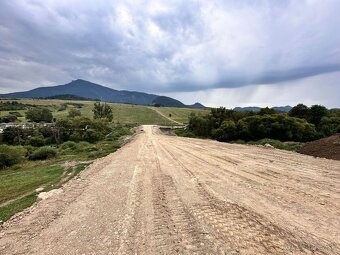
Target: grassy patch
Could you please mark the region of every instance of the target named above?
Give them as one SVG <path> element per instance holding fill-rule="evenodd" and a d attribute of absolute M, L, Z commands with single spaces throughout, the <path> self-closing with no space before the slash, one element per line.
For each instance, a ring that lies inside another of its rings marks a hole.
<path fill-rule="evenodd" d="M 1 223 L 6 221 L 7 220 L 12 216 L 17 213 L 32 205 L 36 200 L 37 197 L 36 194 L 31 194 L 29 195 L 19 199 L 8 205 L 3 207 L 0 207 L 0 219 Z"/>
<path fill-rule="evenodd" d="M 15 198 L 27 193 L 32 192 L 37 188 L 43 186 L 56 184 L 60 179 L 64 171 L 64 168 L 60 166 L 50 166 L 50 162 L 39 163 L 44 165 L 40 167 L 34 165 L 27 161 L 27 163 L 8 170 L 0 171 L 0 203 L 3 203 L 7 201 Z"/>
<path fill-rule="evenodd" d="M 190 130 L 183 128 L 179 128 L 181 129 L 176 129 L 175 132 L 176 135 L 184 137 L 199 138 L 193 134 Z"/>
<path fill-rule="evenodd" d="M 174 123 L 163 117 L 153 110 L 146 106 L 125 104 L 110 103 L 110 105 L 113 109 L 114 122 L 118 122 L 124 124 L 144 124 L 167 125 L 174 125 Z M 76 108 L 80 110 L 82 116 L 92 118 L 93 114 L 92 109 L 93 109 L 94 101 L 59 100 L 58 100 L 56 99 L 18 99 L 9 101 L 17 101 L 24 104 L 35 105 L 46 107 L 52 112 L 54 118 L 58 119 L 67 117 L 69 109 Z M 157 110 L 167 116 L 170 114 L 172 119 L 183 123 L 188 123 L 188 118 L 191 112 L 198 113 L 206 114 L 210 111 L 206 109 L 174 108 L 175 107 L 157 107 Z M 25 113 L 28 110 L 17 110 L 24 117 L 19 117 L 19 121 L 26 122 Z M 1 116 L 7 115 L 11 111 L 1 111 Z M 77 104 L 81 104 L 81 108 L 76 107 Z"/>
<path fill-rule="evenodd" d="M 256 141 L 250 141 L 245 144 L 258 145 L 262 145 L 269 144 L 278 149 L 286 150 L 291 151 L 295 151 L 299 149 L 303 146 L 303 143 L 299 142 L 282 142 L 278 140 L 270 139 L 269 139 L 265 138 L 267 139 L 263 139 Z M 235 143 L 243 143 L 239 141 Z"/>
<path fill-rule="evenodd" d="M 185 108 L 165 107 L 154 107 L 156 110 L 176 121 L 186 124 L 189 122 L 189 117 L 191 113 L 202 114 L 204 115 L 209 113 L 211 111 L 207 109 L 199 109 Z M 171 113 L 171 118 L 170 116 Z"/>
<path fill-rule="evenodd" d="M 107 155 L 117 150 L 121 146 L 120 137 L 131 134 L 128 126 L 115 124 L 112 132 L 106 139 L 96 143 L 80 142 L 66 142 L 56 147 L 58 152 L 56 157 L 43 160 L 34 161 L 26 160 L 16 165 L 0 170 L 0 221 L 6 221 L 14 214 L 33 204 L 36 199 L 36 195 L 35 188 L 43 187 L 45 192 L 58 187 L 78 174 L 90 164 L 89 160 L 93 160 Z M 73 164 L 65 164 L 65 162 L 70 162 Z"/>

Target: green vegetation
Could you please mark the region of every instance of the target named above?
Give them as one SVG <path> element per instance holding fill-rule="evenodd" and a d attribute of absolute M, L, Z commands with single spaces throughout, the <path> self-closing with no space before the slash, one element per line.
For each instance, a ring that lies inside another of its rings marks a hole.
<path fill-rule="evenodd" d="M 71 108 L 68 112 L 68 117 L 71 118 L 77 117 L 81 116 L 81 112 L 80 110 L 75 108 Z"/>
<path fill-rule="evenodd" d="M 176 134 L 193 137 L 205 137 L 214 139 L 225 142 L 230 142 L 235 140 L 252 141 L 258 141 L 253 143 L 259 143 L 268 142 L 277 148 L 290 149 L 298 148 L 300 144 L 283 144 L 278 141 L 304 142 L 313 140 L 340 132 L 340 110 L 329 110 L 322 106 L 316 105 L 309 107 L 299 104 L 291 109 L 288 114 L 275 111 L 274 109 L 264 108 L 257 112 L 247 111 L 249 112 L 239 112 L 223 108 L 211 109 L 210 113 L 205 115 L 200 115 L 192 114 L 189 119 L 188 129 L 176 131 Z"/>
<path fill-rule="evenodd" d="M 6 123 L 15 122 L 19 121 L 18 118 L 19 117 L 13 114 L 9 114 L 7 115 L 6 115 L 2 117 L 0 117 L 0 122 L 2 123 Z"/>
<path fill-rule="evenodd" d="M 29 156 L 28 158 L 31 160 L 44 160 L 55 157 L 57 155 L 57 151 L 55 148 L 48 146 L 43 146 L 45 147 L 40 147 L 32 152 Z"/>
<path fill-rule="evenodd" d="M 26 150 L 21 146 L 10 146 L 6 145 L 2 144 L 4 145 L 0 145 L 0 169 L 2 169 L 6 167 L 9 167 L 16 164 L 20 163 L 24 157 L 26 153 Z"/>
<path fill-rule="evenodd" d="M 113 120 L 114 122 L 118 122 L 120 123 L 136 125 L 145 124 L 170 125 L 174 125 L 175 124 L 171 121 L 163 117 L 159 114 L 153 110 L 147 107 L 143 106 L 133 105 L 113 104 L 112 106 Z"/>
<path fill-rule="evenodd" d="M 26 118 L 31 121 L 34 122 L 51 122 L 53 118 L 53 116 L 50 110 L 46 108 L 30 108 L 26 113 Z"/>
<path fill-rule="evenodd" d="M 278 149 L 286 150 L 291 151 L 296 151 L 302 147 L 304 143 L 298 142 L 282 142 L 278 140 L 270 139 L 269 139 L 265 138 L 267 139 L 263 139 L 256 141 L 251 141 L 247 142 L 241 141 L 233 141 L 232 143 L 246 144 L 257 145 L 264 145 L 269 144 L 274 147 Z"/>
<path fill-rule="evenodd" d="M 4 206 L 0 208 L 0 220 L 1 222 L 5 222 L 7 220 L 12 216 L 17 213 L 32 205 L 36 200 L 36 194 L 31 194 L 26 196 L 25 196 L 16 200 L 12 203 Z"/>
<path fill-rule="evenodd" d="M 200 114 L 208 114 L 210 110 L 206 109 L 201 109 L 183 108 L 163 107 L 157 107 L 153 108 L 160 112 L 166 116 L 168 116 L 172 119 L 181 123 L 185 123 L 185 124 L 189 122 L 189 117 L 191 113 Z"/>
<path fill-rule="evenodd" d="M 111 105 L 110 107 L 108 104 L 99 102 L 95 102 L 97 103 L 94 103 L 93 114 L 94 112 L 94 119 L 107 119 L 108 121 L 112 121 L 113 117 Z"/>
<path fill-rule="evenodd" d="M 27 105 L 16 101 L 1 101 L 0 104 L 0 111 L 12 111 L 23 110 L 27 109 Z"/>

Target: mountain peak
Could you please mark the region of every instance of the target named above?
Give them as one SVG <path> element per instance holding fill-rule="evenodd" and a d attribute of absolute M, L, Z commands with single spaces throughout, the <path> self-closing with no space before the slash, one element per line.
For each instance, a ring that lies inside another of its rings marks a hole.
<path fill-rule="evenodd" d="M 33 89 L 29 91 L 11 93 L 7 94 L 0 94 L 0 98 L 48 98 L 61 96 L 63 97 L 67 96 L 105 101 L 107 102 L 124 103 L 144 105 L 149 105 L 154 104 L 154 101 L 157 97 L 161 102 L 159 103 L 165 106 L 190 107 L 185 105 L 181 102 L 172 98 L 139 92 L 133 91 L 117 90 L 110 88 L 88 81 L 81 79 L 76 79 L 66 84 L 48 87 L 41 87 Z"/>
<path fill-rule="evenodd" d="M 73 80 L 67 84 L 78 84 L 91 83 L 91 82 L 81 79 L 77 79 Z"/>

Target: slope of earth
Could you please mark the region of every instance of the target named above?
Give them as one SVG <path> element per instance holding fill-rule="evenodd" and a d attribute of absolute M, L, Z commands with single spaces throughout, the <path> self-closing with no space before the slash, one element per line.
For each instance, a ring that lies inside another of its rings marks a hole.
<path fill-rule="evenodd" d="M 337 160 L 340 160 L 340 134 L 336 134 L 329 137 L 324 138 L 314 141 L 306 143 L 302 148 L 298 150 L 298 152 L 303 154 L 310 155 L 315 157 L 319 157 Z"/>
<path fill-rule="evenodd" d="M 161 113 L 166 116 L 168 116 L 173 120 L 182 123 L 187 124 L 189 121 L 189 117 L 191 113 L 206 115 L 210 113 L 210 109 L 202 109 L 184 108 L 164 107 L 149 107 Z M 170 116 L 171 114 L 171 118 Z"/>
<path fill-rule="evenodd" d="M 144 126 L 140 134 L 131 142 L 117 152 L 97 161 L 78 178 L 65 184 L 61 190 L 5 223 L 0 231 L 0 254 L 340 254 L 340 162 L 326 159 L 319 159 L 290 152 L 252 146 L 220 143 L 214 141 L 167 136 L 161 134 L 158 128 L 150 126 Z"/>

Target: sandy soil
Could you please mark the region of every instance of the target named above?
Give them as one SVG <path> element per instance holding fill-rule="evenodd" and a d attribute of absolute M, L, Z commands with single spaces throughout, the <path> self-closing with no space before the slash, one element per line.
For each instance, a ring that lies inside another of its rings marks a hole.
<path fill-rule="evenodd" d="M 134 140 L 115 153 L 105 158 L 98 160 L 78 178 L 69 182 L 62 188 L 62 192 L 38 203 L 4 224 L 0 232 L 0 254 L 340 254 L 340 162 L 326 159 L 319 159 L 295 153 L 260 147 L 228 144 L 212 141 L 161 135 L 159 129 L 145 125 L 144 131 L 137 135 Z"/>

